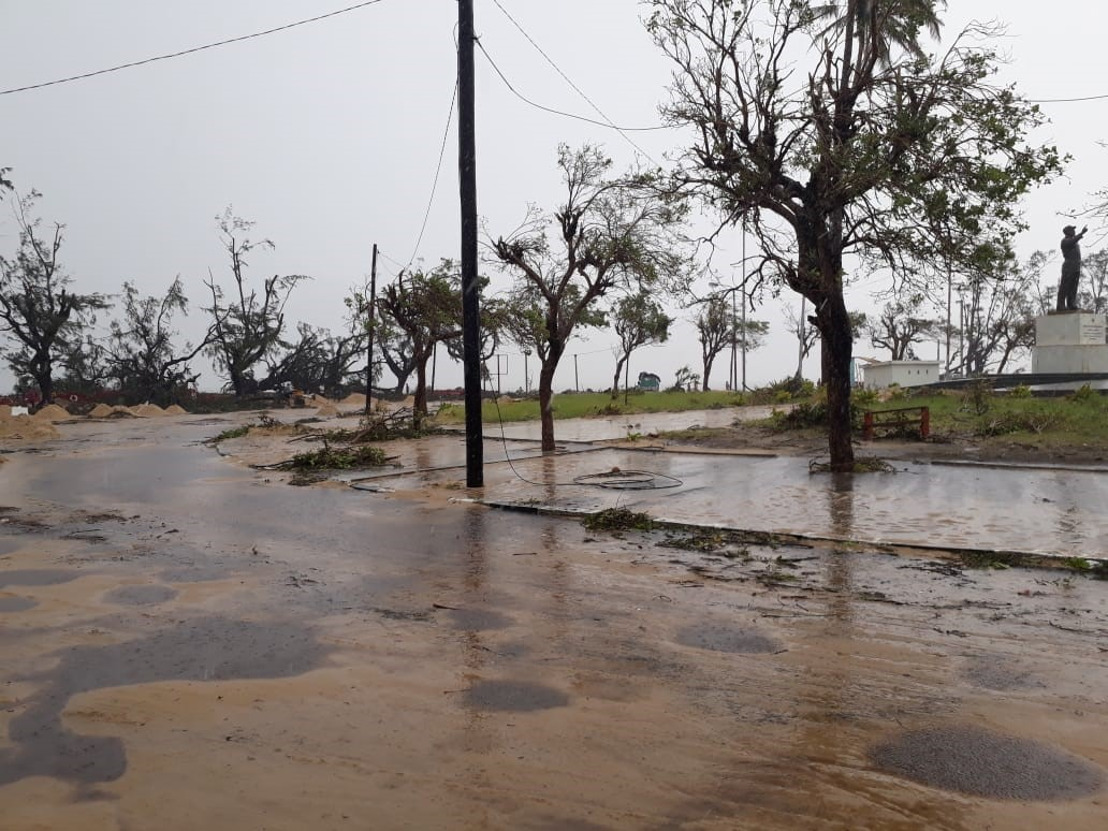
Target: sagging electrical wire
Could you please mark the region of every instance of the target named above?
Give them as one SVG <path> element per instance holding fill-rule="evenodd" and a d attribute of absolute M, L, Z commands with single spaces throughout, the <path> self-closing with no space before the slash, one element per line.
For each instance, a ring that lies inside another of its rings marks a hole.
<path fill-rule="evenodd" d="M 106 68 L 48 81 L 0 91 L 0 96 L 15 94 L 78 81 L 141 66 L 185 56 L 220 47 L 263 37 L 344 14 L 382 2 L 384 0 L 365 0 L 365 1 L 333 11 L 268 29 L 170 53 L 154 56 L 117 65 Z"/>

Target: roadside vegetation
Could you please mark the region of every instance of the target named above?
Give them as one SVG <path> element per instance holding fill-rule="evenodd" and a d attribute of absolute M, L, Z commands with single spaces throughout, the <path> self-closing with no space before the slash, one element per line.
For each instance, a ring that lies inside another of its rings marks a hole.
<path fill-rule="evenodd" d="M 644 393 L 640 391 L 631 391 L 625 398 L 622 394 L 616 401 L 606 392 L 575 393 L 569 392 L 557 395 L 553 400 L 552 411 L 556 420 L 596 416 L 627 415 L 638 413 L 672 412 L 740 406 L 753 401 L 750 395 L 722 391 L 692 392 L 677 391 Z M 491 423 L 536 420 L 541 416 L 538 398 L 525 398 L 517 399 L 503 397 L 497 401 L 484 401 L 482 411 L 482 420 Z M 445 404 L 439 410 L 436 417 L 439 424 L 455 424 L 464 422 L 464 409 L 461 405 Z"/>

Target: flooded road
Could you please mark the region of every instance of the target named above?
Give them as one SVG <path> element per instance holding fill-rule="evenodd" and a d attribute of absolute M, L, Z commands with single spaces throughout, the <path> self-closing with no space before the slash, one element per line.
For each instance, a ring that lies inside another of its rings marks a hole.
<path fill-rule="evenodd" d="M 589 532 L 574 520 L 496 510 L 452 498 L 473 496 L 439 473 L 406 474 L 409 465 L 432 471 L 450 463 L 450 438 L 396 449 L 405 467 L 387 481 L 394 493 L 370 493 L 333 485 L 290 487 L 280 475 L 251 470 L 197 442 L 228 426 L 184 418 L 62 426 L 63 440 L 6 455 L 0 479 L 0 826 L 6 829 L 659 829 L 1100 829 L 1105 826 L 1108 758 L 1108 584 L 1064 571 L 968 569 L 944 560 L 890 555 L 868 545 L 727 546 L 697 535 Z M 853 539 L 862 531 L 889 539 L 902 525 L 923 528 L 936 489 L 911 472 L 888 486 L 810 481 L 771 460 L 657 456 L 651 465 L 682 479 L 683 487 L 664 492 L 588 491 L 525 485 L 490 464 L 490 492 L 513 498 L 715 515 L 729 493 L 751 522 L 810 528 Z M 528 478 L 551 483 L 623 461 L 608 450 L 534 459 L 521 444 L 517 463 Z M 1040 533 L 1047 544 L 1093 547 L 1100 531 L 1080 522 Z M 1008 486 L 1063 504 L 1065 487 L 1016 480 Z M 1071 503 L 1088 512 L 1096 486 L 1080 484 Z M 931 523 L 939 540 L 965 520 Z"/>

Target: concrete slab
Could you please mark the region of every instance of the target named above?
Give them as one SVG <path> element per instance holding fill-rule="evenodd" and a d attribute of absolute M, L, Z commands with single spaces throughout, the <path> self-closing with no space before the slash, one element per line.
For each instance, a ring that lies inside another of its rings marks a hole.
<path fill-rule="evenodd" d="M 795 457 L 752 457 L 646 452 L 611 448 L 592 453 L 544 457 L 513 458 L 512 464 L 488 465 L 481 499 L 491 504 L 587 513 L 617 506 L 646 512 L 660 520 L 880 544 L 1013 551 L 1069 557 L 1108 557 L 1108 526 L 1101 507 L 1108 502 L 1108 475 L 1102 470 L 1066 470 L 907 463 L 898 462 L 896 472 L 837 476 L 809 473 L 807 459 Z M 679 480 L 680 486 L 618 490 L 581 486 L 575 478 L 617 469 L 627 472 L 637 470 Z M 441 474 L 425 473 L 408 482 L 413 487 L 441 480 Z"/>

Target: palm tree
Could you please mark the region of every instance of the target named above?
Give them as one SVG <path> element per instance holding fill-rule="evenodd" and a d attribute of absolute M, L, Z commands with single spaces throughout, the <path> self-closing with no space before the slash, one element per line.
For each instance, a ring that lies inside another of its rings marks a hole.
<path fill-rule="evenodd" d="M 942 31 L 937 9 L 946 7 L 946 0 L 848 0 L 844 3 L 834 1 L 812 8 L 815 21 L 830 20 L 820 35 L 825 37 L 834 31 L 844 29 L 858 40 L 862 51 L 869 47 L 876 49 L 878 59 L 884 66 L 889 64 L 891 51 L 894 46 L 916 57 L 922 57 L 923 51 L 920 42 L 920 33 L 925 29 L 936 39 Z"/>

